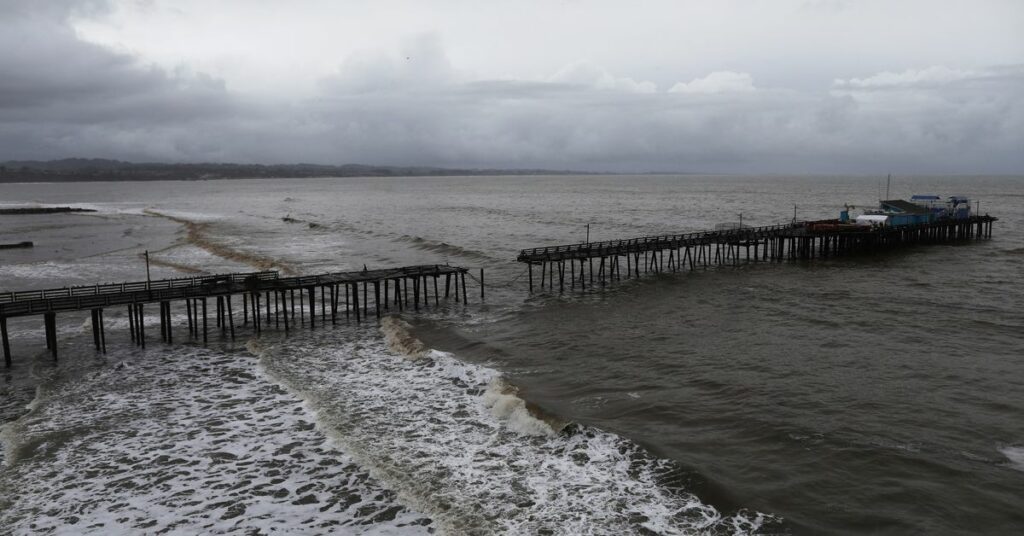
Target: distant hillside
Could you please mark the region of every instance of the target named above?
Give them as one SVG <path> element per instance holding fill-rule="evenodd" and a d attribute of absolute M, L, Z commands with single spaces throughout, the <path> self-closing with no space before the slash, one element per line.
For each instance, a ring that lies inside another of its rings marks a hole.
<path fill-rule="evenodd" d="M 14 161 L 0 162 L 0 182 L 58 182 L 93 181 L 195 180 L 257 178 L 359 177 L 505 175 L 530 175 L 571 174 L 575 172 L 534 169 L 457 169 L 417 166 L 408 167 L 349 164 L 339 166 L 306 164 L 257 165 L 253 164 L 207 163 L 170 164 L 162 163 L 134 163 L 115 160 L 70 158 L 50 161 Z"/>

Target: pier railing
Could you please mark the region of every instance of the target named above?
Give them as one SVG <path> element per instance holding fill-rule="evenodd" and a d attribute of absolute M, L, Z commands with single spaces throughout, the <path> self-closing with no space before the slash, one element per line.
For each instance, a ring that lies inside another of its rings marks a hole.
<path fill-rule="evenodd" d="M 141 291 L 155 291 L 196 287 L 202 288 L 216 282 L 243 282 L 254 278 L 260 281 L 267 281 L 279 279 L 279 274 L 276 270 L 255 272 L 226 274 L 155 280 L 65 287 L 60 288 L 0 293 L 0 304 L 6 304 L 26 301 L 97 296 L 129 293 Z"/>
<path fill-rule="evenodd" d="M 823 234 L 813 228 L 813 224 L 819 224 L 824 222 L 799 221 L 793 223 L 767 226 L 709 230 L 680 234 L 661 235 L 615 240 L 531 248 L 521 250 L 517 258 L 517 262 L 536 263 L 605 257 L 633 253 L 640 253 L 711 244 L 734 244 L 767 239 L 803 237 Z M 843 230 L 842 234 L 876 235 L 880 236 L 916 233 L 934 229 L 951 228 L 962 229 L 966 226 L 976 226 L 989 225 L 998 218 L 985 215 L 958 219 L 953 219 L 909 225 L 873 227 L 866 226 L 856 231 Z"/>
<path fill-rule="evenodd" d="M 627 278 L 642 276 L 640 271 L 658 273 L 718 265 L 737 265 L 743 262 L 802 260 L 843 255 L 854 252 L 875 251 L 914 244 L 945 243 L 959 240 L 991 238 L 994 217 L 986 215 L 958 219 L 942 220 L 914 225 L 876 226 L 842 225 L 838 220 L 806 221 L 780 225 L 719 229 L 688 233 L 522 249 L 516 261 L 526 263 L 530 290 L 534 288 L 533 269 L 535 265 L 541 268 L 541 288 L 552 291 L 557 277 L 559 292 L 563 292 L 568 281 L 570 289 L 612 281 L 621 280 L 620 259 L 625 260 Z"/>
<path fill-rule="evenodd" d="M 375 281 L 405 277 L 422 276 L 436 276 L 469 272 L 466 268 L 434 264 L 436 265 L 421 265 L 387 269 L 344 272 L 334 272 L 323 274 L 285 278 L 277 278 L 269 283 L 260 286 L 265 289 L 288 288 L 297 288 L 344 283 Z"/>
<path fill-rule="evenodd" d="M 380 269 L 330 273 L 282 278 L 274 271 L 220 274 L 206 276 L 4 293 L 0 295 L 0 330 L 5 366 L 10 367 L 12 362 L 7 322 L 10 318 L 37 315 L 43 316 L 47 348 L 57 357 L 57 313 L 90 310 L 96 350 L 105 353 L 104 308 L 127 305 L 127 316 L 132 341 L 145 348 L 145 304 L 159 304 L 161 340 L 170 344 L 173 339 L 172 302 L 184 301 L 190 336 L 207 342 L 207 299 L 216 299 L 215 321 L 222 333 L 235 337 L 235 317 L 232 305 L 233 297 L 241 297 L 243 326 L 251 319 L 256 335 L 262 331 L 264 312 L 267 326 L 277 326 L 283 321 L 286 334 L 298 313 L 300 324 L 315 325 L 316 305 L 320 305 L 320 325 L 337 323 L 339 308 L 347 321 L 353 315 L 357 324 L 372 314 L 379 318 L 394 305 L 400 312 L 410 305 L 415 312 L 430 305 L 428 284 L 432 279 L 434 307 L 440 306 L 442 288 L 438 281 L 444 276 L 443 296 L 446 301 L 454 282 L 455 302 L 468 303 L 466 284 L 467 268 L 436 264 Z M 481 300 L 484 295 L 481 270 Z"/>
<path fill-rule="evenodd" d="M 802 221 L 798 223 L 756 227 L 746 227 L 733 229 L 701 231 L 688 233 L 639 237 L 635 238 L 524 249 L 520 251 L 517 261 L 524 262 L 581 258 L 588 258 L 663 249 L 712 242 L 726 242 L 758 239 L 800 229 L 805 225 Z"/>
<path fill-rule="evenodd" d="M 73 287 L 32 291 L 8 292 L 0 295 L 0 316 L 12 317 L 54 312 L 80 310 L 128 304 L 144 303 L 247 292 L 295 289 L 352 283 L 362 283 L 402 278 L 430 276 L 434 277 L 468 273 L 466 268 L 443 265 L 419 265 L 391 269 L 328 273 L 324 274 L 281 278 L 276 271 L 223 274 L 198 277 Z"/>

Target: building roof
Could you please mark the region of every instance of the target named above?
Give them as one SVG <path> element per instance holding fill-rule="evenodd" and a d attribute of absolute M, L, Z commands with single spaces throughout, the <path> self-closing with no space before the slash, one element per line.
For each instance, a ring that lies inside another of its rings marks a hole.
<path fill-rule="evenodd" d="M 928 209 L 907 201 L 901 200 L 885 200 L 880 202 L 884 209 L 885 208 L 892 209 L 899 212 L 911 214 L 928 214 L 929 210 Z"/>

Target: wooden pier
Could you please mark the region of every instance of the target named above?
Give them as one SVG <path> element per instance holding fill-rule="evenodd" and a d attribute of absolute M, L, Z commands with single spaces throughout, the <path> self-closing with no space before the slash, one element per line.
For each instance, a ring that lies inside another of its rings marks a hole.
<path fill-rule="evenodd" d="M 626 268 L 625 278 L 639 277 L 644 273 L 676 272 L 719 265 L 736 265 L 741 263 L 815 259 L 891 249 L 918 244 L 946 243 L 965 240 L 991 238 L 992 224 L 997 218 L 986 215 L 910 226 L 853 228 L 849 226 L 840 226 L 831 221 L 807 222 L 761 227 L 749 227 L 535 248 L 521 250 L 516 261 L 528 264 L 530 292 L 534 290 L 534 266 L 540 266 L 540 288 L 554 291 L 556 280 L 559 292 L 564 292 L 567 284 L 572 289 L 604 284 L 623 279 L 622 268 Z"/>
<path fill-rule="evenodd" d="M 173 343 L 172 305 L 184 301 L 189 337 L 207 342 L 209 329 L 209 300 L 215 299 L 214 324 L 223 333 L 235 338 L 236 316 L 235 296 L 241 296 L 242 326 L 250 324 L 257 335 L 269 327 L 284 327 L 285 332 L 296 326 L 296 314 L 300 323 L 314 329 L 317 322 L 336 324 L 342 314 L 347 321 L 361 322 L 372 314 L 378 318 L 386 311 L 427 308 L 454 294 L 455 302 L 467 303 L 466 280 L 467 269 L 445 265 L 422 265 L 388 269 L 333 273 L 283 278 L 275 271 L 227 274 L 198 277 L 0 293 L 0 331 L 6 368 L 12 363 L 7 322 L 10 317 L 43 316 L 46 343 L 55 360 L 57 356 L 56 314 L 90 310 L 93 336 L 97 352 L 107 352 L 103 310 L 113 307 L 126 306 L 130 338 L 137 346 L 146 347 L 144 307 L 148 304 L 159 305 L 161 341 Z M 444 277 L 444 289 L 439 288 L 439 280 Z"/>

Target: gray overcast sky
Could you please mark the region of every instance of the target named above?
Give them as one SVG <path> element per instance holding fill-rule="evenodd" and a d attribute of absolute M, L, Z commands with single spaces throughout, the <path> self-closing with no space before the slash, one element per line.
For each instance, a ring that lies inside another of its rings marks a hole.
<path fill-rule="evenodd" d="M 471 167 L 536 167 L 607 171 L 894 173 L 1024 173 L 1024 1 L 821 0 L 617 1 L 400 1 L 0 0 L 0 160 L 100 157 L 142 161 L 192 161 L 353 163 Z"/>

